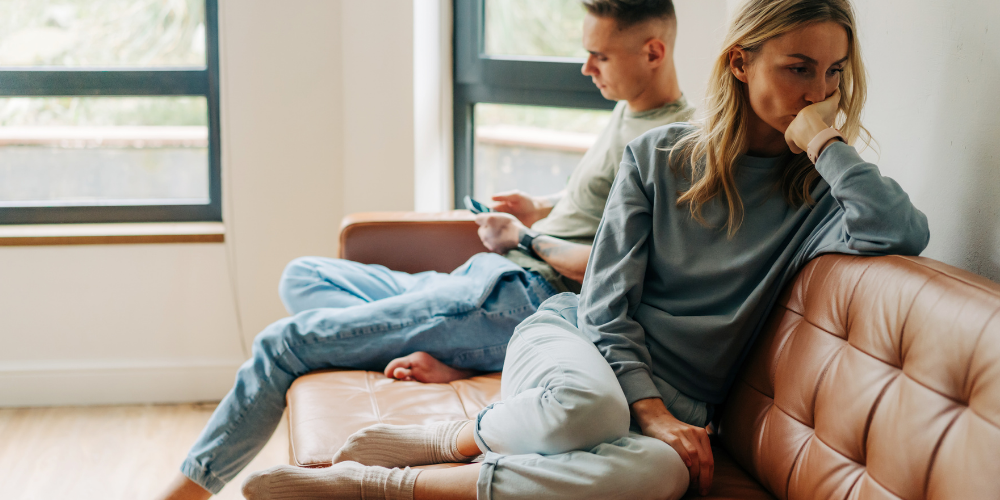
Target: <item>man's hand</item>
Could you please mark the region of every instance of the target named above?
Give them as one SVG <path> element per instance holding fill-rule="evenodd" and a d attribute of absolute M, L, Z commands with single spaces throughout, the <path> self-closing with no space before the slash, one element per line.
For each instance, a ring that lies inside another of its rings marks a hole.
<path fill-rule="evenodd" d="M 785 139 L 793 153 L 799 154 L 806 150 L 810 142 L 823 130 L 833 126 L 842 94 L 838 88 L 828 99 L 808 106 L 801 110 L 785 131 Z"/>
<path fill-rule="evenodd" d="M 690 479 L 690 488 L 697 488 L 701 495 L 706 496 L 709 492 L 714 472 L 714 459 L 706 428 L 696 427 L 677 420 L 666 408 L 660 398 L 652 398 L 637 401 L 631 405 L 633 415 L 642 429 L 644 435 L 660 439 L 675 449 L 689 469 Z"/>
<path fill-rule="evenodd" d="M 517 218 L 524 226 L 529 227 L 549 214 L 554 204 L 552 197 L 533 197 L 517 190 L 495 194 L 492 198 L 495 203 L 492 208 L 496 211 L 510 214 Z"/>
<path fill-rule="evenodd" d="M 503 254 L 517 247 L 521 236 L 521 231 L 526 227 L 510 214 L 493 212 L 477 214 L 475 221 L 479 226 L 478 233 L 485 247 L 491 252 Z"/>

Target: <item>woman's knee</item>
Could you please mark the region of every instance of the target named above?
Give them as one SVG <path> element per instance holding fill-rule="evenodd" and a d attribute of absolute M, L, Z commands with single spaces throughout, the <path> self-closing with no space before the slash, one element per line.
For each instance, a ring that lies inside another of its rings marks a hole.
<path fill-rule="evenodd" d="M 551 453 L 560 453 L 572 450 L 586 450 L 603 443 L 611 442 L 628 435 L 630 421 L 629 406 L 620 388 L 603 386 L 599 382 L 589 387 L 575 386 L 562 386 L 551 391 L 552 400 L 548 404 L 558 407 L 550 410 L 550 414 L 556 416 L 547 430 L 546 440 Z"/>

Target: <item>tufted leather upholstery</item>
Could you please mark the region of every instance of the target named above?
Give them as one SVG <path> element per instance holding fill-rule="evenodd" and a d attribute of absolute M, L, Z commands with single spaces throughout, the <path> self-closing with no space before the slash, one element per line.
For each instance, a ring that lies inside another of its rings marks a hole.
<path fill-rule="evenodd" d="M 928 259 L 896 257 L 864 258 L 833 255 L 811 261 L 779 302 L 731 392 L 720 424 L 721 439 L 737 461 L 780 499 L 999 499 L 1000 491 L 1000 285 Z"/>
<path fill-rule="evenodd" d="M 783 294 L 738 376 L 720 418 L 715 482 L 706 499 L 801 499 L 1000 499 L 1000 285 L 932 260 L 920 258 L 828 255 L 812 261 Z M 498 397 L 499 380 L 496 374 L 450 384 L 422 384 L 387 380 L 379 373 L 352 371 L 324 371 L 299 378 L 288 393 L 292 464 L 324 467 L 349 434 L 374 422 L 411 423 L 469 418 Z M 381 222 L 367 227 L 368 248 L 407 249 L 423 257 L 409 268 L 419 272 L 455 260 L 461 263 L 477 250 L 474 245 L 436 245 L 434 252 L 416 248 L 412 234 L 419 233 L 420 221 L 405 231 Z M 470 238 L 469 216 L 457 213 L 467 223 L 437 226 L 441 240 Z M 366 254 L 364 261 L 392 265 L 379 255 Z M 437 222 L 455 217 L 454 213 L 426 216 Z M 392 219 L 392 214 L 368 214 L 370 219 Z"/>

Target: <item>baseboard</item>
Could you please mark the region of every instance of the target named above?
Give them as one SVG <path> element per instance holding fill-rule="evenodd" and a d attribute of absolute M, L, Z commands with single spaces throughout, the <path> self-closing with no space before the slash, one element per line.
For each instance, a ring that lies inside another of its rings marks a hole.
<path fill-rule="evenodd" d="M 241 362 L 230 360 L 130 361 L 105 360 L 80 362 L 0 362 L 0 407 L 87 405 L 171 403 L 220 400 L 232 386 Z"/>

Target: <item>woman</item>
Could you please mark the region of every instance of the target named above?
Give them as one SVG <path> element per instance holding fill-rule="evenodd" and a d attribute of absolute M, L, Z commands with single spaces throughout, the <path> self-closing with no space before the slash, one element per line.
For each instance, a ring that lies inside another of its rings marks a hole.
<path fill-rule="evenodd" d="M 276 468 L 250 477 L 243 489 L 248 498 L 498 498 L 679 498 L 690 487 L 707 495 L 714 466 L 705 426 L 715 405 L 723 401 L 738 367 L 780 290 L 811 257 L 830 252 L 870 255 L 893 253 L 918 254 L 928 241 L 927 221 L 895 182 L 883 177 L 852 148 L 864 130 L 860 123 L 866 85 L 850 0 L 747 0 L 737 9 L 711 80 L 706 104 L 708 118 L 698 125 L 678 124 L 652 130 L 628 146 L 595 242 L 581 296 L 562 294 L 551 299 L 518 327 L 510 343 L 503 373 L 502 402 L 487 407 L 473 422 L 451 422 L 422 426 L 373 426 L 352 436 L 329 469 Z M 485 452 L 484 462 L 450 469 L 417 471 L 390 467 L 468 460 Z"/>

